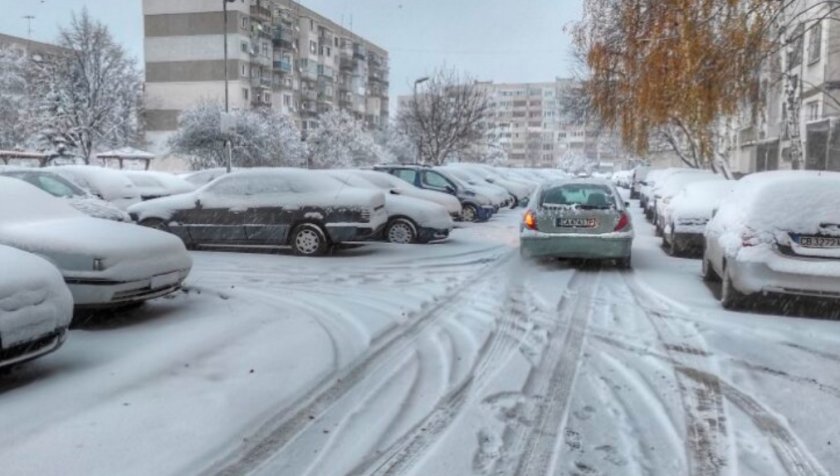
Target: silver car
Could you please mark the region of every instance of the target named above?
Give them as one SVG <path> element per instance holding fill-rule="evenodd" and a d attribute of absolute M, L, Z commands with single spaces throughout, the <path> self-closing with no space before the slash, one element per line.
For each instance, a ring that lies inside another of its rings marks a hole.
<path fill-rule="evenodd" d="M 571 179 L 541 185 L 534 193 L 520 227 L 520 249 L 523 256 L 615 260 L 621 268 L 630 268 L 632 243 L 634 236 L 631 218 L 622 199 L 613 185 L 603 180 L 591 179 Z"/>

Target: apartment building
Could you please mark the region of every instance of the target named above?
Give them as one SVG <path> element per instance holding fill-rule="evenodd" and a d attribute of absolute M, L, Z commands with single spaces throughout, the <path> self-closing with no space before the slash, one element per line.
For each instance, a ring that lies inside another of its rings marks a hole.
<path fill-rule="evenodd" d="M 389 65 L 387 51 L 327 18 L 291 0 L 234 0 L 228 3 L 227 43 L 228 61 L 224 62 L 225 26 L 222 0 L 143 0 L 145 35 L 147 140 L 160 148 L 177 127 L 178 116 L 182 111 L 203 100 L 224 101 L 227 70 L 230 109 L 269 107 L 281 110 L 293 117 L 304 131 L 315 126 L 321 113 L 339 108 L 347 111 L 376 129 L 388 122 Z"/>
<path fill-rule="evenodd" d="M 744 173 L 757 171 L 794 168 L 790 152 L 792 140 L 802 140 L 802 167 L 806 169 L 840 171 L 840 95 L 840 22 L 831 13 L 832 6 L 820 0 L 801 0 L 792 3 L 784 13 L 784 19 L 790 24 L 792 44 L 769 58 L 765 63 L 758 78 L 761 103 L 757 114 L 753 114 L 754 104 L 744 104 L 741 110 L 735 148 L 731 152 L 730 162 L 734 171 Z M 791 97 L 802 99 L 790 101 Z M 799 120 L 788 120 L 798 116 Z"/>

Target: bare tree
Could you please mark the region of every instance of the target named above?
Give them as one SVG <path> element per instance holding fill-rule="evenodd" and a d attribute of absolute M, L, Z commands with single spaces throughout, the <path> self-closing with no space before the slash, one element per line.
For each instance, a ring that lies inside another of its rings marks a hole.
<path fill-rule="evenodd" d="M 408 107 L 402 109 L 398 118 L 398 127 L 416 143 L 421 162 L 437 166 L 444 163 L 450 155 L 460 153 L 479 142 L 483 135 L 483 124 L 489 110 L 489 103 L 486 91 L 480 84 L 468 77 L 459 75 L 455 70 L 441 69 L 434 73 L 426 84 L 423 93 L 414 97 Z"/>
<path fill-rule="evenodd" d="M 123 47 L 115 42 L 107 26 L 93 19 L 85 8 L 79 15 L 73 15 L 69 26 L 60 30 L 59 45 L 65 48 L 65 52 L 45 59 L 36 65 L 36 112 L 34 130 L 38 131 L 40 142 L 47 147 L 60 143 L 66 144 L 88 162 L 97 148 L 107 148 L 136 144 L 140 139 L 141 130 L 140 109 L 142 102 L 142 75 Z"/>

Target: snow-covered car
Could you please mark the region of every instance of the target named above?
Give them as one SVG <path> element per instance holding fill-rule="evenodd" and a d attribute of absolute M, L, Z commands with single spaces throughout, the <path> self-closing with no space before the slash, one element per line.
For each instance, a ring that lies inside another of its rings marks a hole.
<path fill-rule="evenodd" d="M 350 241 L 364 241 L 380 233 L 387 223 L 384 194 L 377 190 L 362 190 L 346 186 L 337 180 L 320 173 L 299 169 L 268 168 L 243 170 L 224 176 L 193 192 L 147 201 L 133 206 L 128 210 L 133 219 L 142 225 L 170 232 L 178 236 L 190 247 L 207 246 L 261 246 L 290 247 L 297 255 L 308 256 L 323 255 L 334 245 Z"/>
<path fill-rule="evenodd" d="M 62 166 L 50 167 L 46 169 L 59 175 L 83 188 L 93 195 L 112 203 L 120 209 L 125 210 L 130 206 L 141 201 L 140 193 L 135 186 L 121 171 L 94 166 L 80 165 L 68 165 Z"/>
<path fill-rule="evenodd" d="M 59 175 L 42 169 L 0 169 L 0 175 L 23 180 L 40 189 L 58 198 L 65 200 L 72 206 L 83 213 L 92 217 L 124 222 L 131 221 L 128 214 L 114 205 L 91 194 Z"/>
<path fill-rule="evenodd" d="M 480 164 L 458 163 L 460 164 L 451 164 L 447 167 L 465 169 L 474 176 L 482 179 L 487 183 L 503 188 L 513 198 L 512 209 L 527 201 L 534 188 L 524 183 L 507 179 L 496 173 L 492 167 Z"/>
<path fill-rule="evenodd" d="M 685 167 L 677 167 L 673 168 L 663 169 L 653 171 L 649 174 L 646 181 L 646 185 L 642 187 L 640 201 L 646 216 L 652 223 L 655 215 L 656 197 L 657 189 L 673 176 L 677 175 L 697 173 L 698 170 Z M 699 171 L 704 174 L 707 171 Z"/>
<path fill-rule="evenodd" d="M 840 184 L 840 173 L 804 171 L 776 171 L 752 174 L 738 181 L 732 194 L 723 202 L 706 228 L 703 262 L 703 275 L 706 280 L 722 280 L 721 302 L 725 308 L 738 308 L 747 297 L 771 294 L 840 298 Z"/>
<path fill-rule="evenodd" d="M 615 260 L 621 268 L 630 268 L 632 243 L 634 236 L 631 218 L 619 193 L 611 183 L 598 179 L 570 179 L 544 184 L 535 191 L 520 227 L 520 251 L 523 257 L 552 257 Z"/>
<path fill-rule="evenodd" d="M 73 299 L 59 271 L 49 262 L 42 258 L 20 250 L 0 245 L 0 262 L 6 271 L 0 274 L 0 369 L 10 367 L 48 354 L 56 350 L 64 343 L 73 313 Z"/>
<path fill-rule="evenodd" d="M 647 176 L 653 170 L 648 166 L 639 166 L 633 169 L 630 188 L 631 191 L 630 196 L 631 199 L 639 199 L 641 188 L 646 185 Z"/>
<path fill-rule="evenodd" d="M 695 254 L 702 251 L 705 228 L 712 216 L 712 213 L 733 190 L 736 182 L 725 180 L 706 181 L 689 184 L 674 196 L 663 212 L 664 227 L 663 232 L 663 243 L 670 254 L 677 256 L 688 254 Z"/>
<path fill-rule="evenodd" d="M 726 181 L 724 176 L 708 171 L 698 171 L 691 173 L 684 173 L 674 174 L 663 180 L 655 189 L 653 193 L 653 215 L 652 220 L 656 230 L 657 235 L 661 235 L 663 229 L 670 219 L 667 215 L 667 207 L 671 200 L 684 188 L 688 185 L 695 183 L 718 181 Z"/>
<path fill-rule="evenodd" d="M 83 214 L 66 203 L 21 180 L 0 177 L 0 243 L 27 251 L 47 259 L 59 269 L 72 293 L 75 305 L 82 307 L 117 307 L 134 304 L 177 291 L 191 270 L 192 260 L 180 240 L 165 233 L 142 228 L 135 225 L 94 218 Z"/>
<path fill-rule="evenodd" d="M 198 187 L 194 184 L 174 175 L 165 172 L 145 171 L 128 171 L 122 171 L 135 186 L 142 200 L 148 200 L 170 196 L 194 191 Z"/>
<path fill-rule="evenodd" d="M 371 170 L 359 170 L 351 169 L 350 171 L 362 177 L 377 186 L 385 192 L 423 200 L 443 206 L 448 212 L 453 219 L 460 219 L 461 213 L 461 204 L 457 198 L 449 194 L 432 190 L 422 189 L 415 186 L 387 173 Z"/>
<path fill-rule="evenodd" d="M 468 222 L 489 220 L 497 209 L 491 198 L 476 188 L 469 185 L 445 171 L 428 169 L 428 167 L 404 165 L 375 166 L 376 170 L 388 173 L 417 187 L 426 190 L 430 190 L 453 195 L 460 201 L 462 208 L 461 216 L 463 220 Z"/>
<path fill-rule="evenodd" d="M 629 189 L 631 186 L 632 179 L 634 171 L 632 170 L 622 170 L 613 173 L 611 179 L 612 182 L 617 186 L 621 188 Z"/>
<path fill-rule="evenodd" d="M 447 238 L 455 226 L 447 210 L 442 206 L 423 200 L 388 192 L 385 192 L 385 206 L 388 216 L 388 221 L 382 235 L 376 237 L 396 244 L 424 243 Z M 382 189 L 361 176 L 349 170 L 330 170 L 323 172 L 348 186 L 362 189 L 382 191 Z"/>
<path fill-rule="evenodd" d="M 180 178 L 198 187 L 204 186 L 226 174 L 227 170 L 224 168 L 213 168 L 211 169 L 207 169 L 186 173 L 179 175 Z"/>
<path fill-rule="evenodd" d="M 500 208 L 509 207 L 515 201 L 515 197 L 508 191 L 500 186 L 489 183 L 480 175 L 471 170 L 455 166 L 450 165 L 446 166 L 436 167 L 432 170 L 443 172 L 455 177 L 481 193 L 491 198 L 495 207 Z"/>

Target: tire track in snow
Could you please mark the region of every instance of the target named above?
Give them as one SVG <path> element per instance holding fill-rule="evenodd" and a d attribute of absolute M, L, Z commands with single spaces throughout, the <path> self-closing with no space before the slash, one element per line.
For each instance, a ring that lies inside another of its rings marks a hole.
<path fill-rule="evenodd" d="M 310 416 L 323 413 L 365 377 L 378 367 L 385 364 L 392 352 L 409 347 L 414 339 L 449 310 L 457 308 L 461 302 L 459 298 L 466 292 L 483 282 L 496 277 L 497 271 L 510 261 L 514 252 L 509 252 L 506 256 L 477 270 L 478 280 L 466 280 L 405 325 L 398 326 L 378 337 L 371 344 L 370 349 L 355 362 L 336 374 L 329 377 L 316 389 L 297 403 L 266 419 L 265 423 L 252 435 L 244 439 L 244 443 L 232 453 L 220 460 L 215 462 L 206 470 L 204 474 L 239 475 L 252 471 L 278 451 L 312 423 Z"/>
<path fill-rule="evenodd" d="M 387 475 L 400 474 L 410 468 L 437 440 L 458 416 L 461 410 L 468 402 L 477 400 L 478 392 L 487 384 L 494 373 L 527 336 L 527 331 L 516 336 L 517 320 L 526 315 L 524 296 L 525 290 L 519 286 L 507 293 L 506 299 L 509 304 L 501 315 L 498 326 L 485 341 L 468 377 L 449 392 L 438 402 L 433 411 L 384 451 L 375 461 L 362 463 L 349 474 L 356 475 Z"/>

